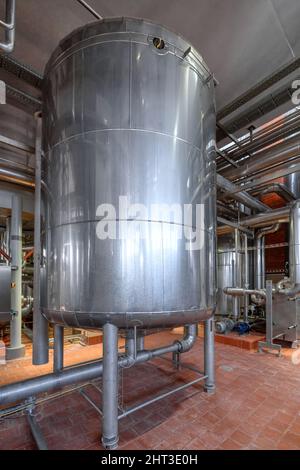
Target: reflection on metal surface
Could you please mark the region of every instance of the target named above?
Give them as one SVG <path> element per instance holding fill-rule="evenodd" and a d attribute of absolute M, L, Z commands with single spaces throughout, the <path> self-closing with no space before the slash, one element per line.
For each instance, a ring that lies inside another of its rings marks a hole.
<path fill-rule="evenodd" d="M 93 23 L 77 30 L 60 43 L 46 67 L 44 104 L 44 172 L 47 189 L 47 291 L 42 310 L 49 320 L 72 326 L 98 327 L 109 321 L 124 328 L 136 325 L 143 327 L 191 323 L 211 317 L 215 304 L 215 116 L 213 82 L 201 57 L 196 53 L 184 55 L 190 44 L 157 24 L 135 19 L 114 19 Z M 185 249 L 186 240 L 177 238 L 175 225 L 166 220 L 139 222 L 145 237 L 136 236 L 135 240 L 99 240 L 96 235 L 96 210 L 101 203 L 113 204 L 118 212 L 119 195 L 127 196 L 132 203 L 144 204 L 147 208 L 152 204 L 204 204 L 203 250 L 191 251 Z M 162 38 L 165 48 L 157 49 L 153 43 L 153 38 Z"/>

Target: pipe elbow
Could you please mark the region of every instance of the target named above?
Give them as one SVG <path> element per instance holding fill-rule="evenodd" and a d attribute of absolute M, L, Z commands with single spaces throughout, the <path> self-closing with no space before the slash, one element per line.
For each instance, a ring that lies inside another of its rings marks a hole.
<path fill-rule="evenodd" d="M 192 348 L 195 343 L 197 336 L 197 325 L 193 324 L 194 325 L 189 325 L 184 327 L 184 337 L 180 340 L 176 341 L 176 342 L 178 346 L 178 352 L 181 353 L 187 352 L 192 349 Z"/>

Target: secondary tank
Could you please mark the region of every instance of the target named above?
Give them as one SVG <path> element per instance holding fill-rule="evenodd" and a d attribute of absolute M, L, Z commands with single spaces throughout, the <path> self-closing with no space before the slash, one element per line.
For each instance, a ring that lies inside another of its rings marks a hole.
<path fill-rule="evenodd" d="M 44 155 L 43 164 L 46 216 L 46 284 L 41 309 L 49 321 L 66 325 L 96 328 L 110 322 L 122 327 L 161 327 L 194 323 L 212 316 L 216 304 L 215 261 L 215 123 L 214 80 L 200 55 L 181 37 L 159 25 L 139 19 L 115 18 L 92 23 L 76 30 L 62 41 L 51 57 L 46 67 L 44 85 L 43 136 Z M 196 204 L 199 208 L 197 233 L 200 238 L 199 249 L 181 233 L 184 229 L 188 234 L 196 225 Z M 178 206 L 183 210 L 186 203 L 193 208 L 193 218 L 179 217 Z M 125 201 L 140 205 L 129 211 L 124 210 Z M 130 224 L 130 236 L 123 236 L 124 221 Z M 175 205 L 174 213 L 165 210 L 166 205 Z"/>
<path fill-rule="evenodd" d="M 232 315 L 234 312 L 234 308 L 233 297 L 228 295 L 224 294 L 223 289 L 230 286 L 239 287 L 245 287 L 245 255 L 244 248 L 242 245 L 241 237 L 239 237 L 239 243 L 240 247 L 236 259 L 235 244 L 235 238 L 234 233 L 218 236 L 217 251 L 217 277 L 218 291 L 217 314 L 223 316 Z M 253 250 L 251 250 L 251 241 L 248 239 L 248 280 L 249 284 L 248 288 L 253 288 Z M 244 308 L 244 299 L 242 296 L 239 300 L 239 307 Z"/>

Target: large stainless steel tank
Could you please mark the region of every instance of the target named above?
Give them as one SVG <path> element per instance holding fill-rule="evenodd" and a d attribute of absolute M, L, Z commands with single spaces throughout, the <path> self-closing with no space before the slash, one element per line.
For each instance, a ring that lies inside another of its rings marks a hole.
<path fill-rule="evenodd" d="M 143 20 L 122 18 L 95 22 L 76 30 L 60 43 L 50 59 L 45 71 L 43 143 L 45 153 L 43 171 L 46 186 L 47 230 L 46 264 L 47 272 L 46 291 L 42 305 L 44 315 L 51 321 L 71 326 L 100 327 L 108 321 L 122 327 L 160 327 L 190 323 L 209 318 L 215 307 L 215 115 L 213 80 L 201 57 L 185 40 L 161 26 Z M 113 204 L 118 215 L 120 195 L 129 197 L 131 203 L 143 204 L 148 208 L 153 204 L 203 204 L 204 215 L 201 226 L 203 245 L 199 251 L 186 249 L 186 238 L 178 239 L 177 234 L 182 227 L 167 217 L 143 219 L 135 239 L 99 239 L 96 234 L 99 218 L 96 214 L 99 204 Z"/>

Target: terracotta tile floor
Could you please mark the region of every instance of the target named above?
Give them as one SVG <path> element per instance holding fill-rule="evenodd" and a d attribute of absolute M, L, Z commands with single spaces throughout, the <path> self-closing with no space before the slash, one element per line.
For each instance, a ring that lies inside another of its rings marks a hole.
<path fill-rule="evenodd" d="M 199 384 L 141 410 L 120 421 L 120 449 L 300 449 L 300 365 L 293 364 L 290 357 L 276 357 L 270 354 L 260 354 L 217 343 L 216 348 L 216 368 L 217 390 L 214 396 L 206 395 Z M 101 421 L 98 414 L 77 391 L 58 399 L 49 401 L 37 407 L 37 419 L 50 449 L 101 449 L 100 443 Z M 162 358 L 152 363 L 144 364 L 122 371 L 122 384 L 124 400 L 130 405 L 149 398 L 162 391 L 196 377 L 194 373 L 187 369 L 177 372 Z M 0 420 L 0 449 L 36 449 L 25 417 L 21 416 Z M 30 357 L 31 348 L 28 344 L 26 358 L 0 367 L 0 383 L 5 383 L 48 372 L 50 366 L 32 367 Z M 85 347 L 78 345 L 66 346 L 65 359 L 66 364 L 97 358 L 101 352 L 100 345 Z M 185 361 L 202 369 L 202 352 L 203 340 L 199 337 L 193 350 L 185 355 Z M 168 332 L 149 337 L 146 342 L 148 347 L 171 343 L 177 336 Z M 100 395 L 90 386 L 86 390 L 100 405 Z"/>

